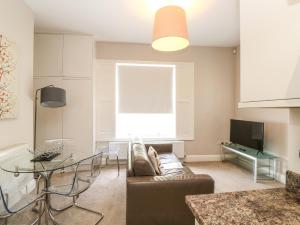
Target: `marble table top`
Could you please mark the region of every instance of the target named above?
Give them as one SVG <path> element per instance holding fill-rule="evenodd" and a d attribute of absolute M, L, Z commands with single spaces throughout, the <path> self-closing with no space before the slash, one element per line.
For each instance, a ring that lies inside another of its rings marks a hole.
<path fill-rule="evenodd" d="M 296 200 L 296 194 L 288 191 L 284 188 L 277 188 L 273 189 L 257 190 L 251 191 L 235 192 L 201 195 L 186 196 L 186 202 L 200 225 L 300 225 L 300 202 Z"/>

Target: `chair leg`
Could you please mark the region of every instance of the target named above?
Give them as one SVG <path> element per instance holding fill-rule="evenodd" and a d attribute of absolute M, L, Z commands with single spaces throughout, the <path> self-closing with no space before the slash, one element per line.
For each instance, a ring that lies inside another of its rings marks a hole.
<path fill-rule="evenodd" d="M 73 207 L 73 203 L 69 204 L 66 206 L 62 208 L 56 208 L 52 206 L 50 206 L 50 209 L 57 212 L 61 212 L 66 210 L 72 207 Z"/>
<path fill-rule="evenodd" d="M 116 156 L 118 168 L 118 177 L 120 172 L 120 167 L 118 155 Z"/>
<path fill-rule="evenodd" d="M 12 215 L 10 214 L 5 216 L 0 216 L 0 224 L 7 225 L 8 223 L 8 218 Z"/>
<path fill-rule="evenodd" d="M 106 158 L 106 165 L 104 166 L 108 166 L 108 155 Z"/>
<path fill-rule="evenodd" d="M 74 206 L 79 209 L 92 213 L 97 214 L 95 215 L 99 215 L 99 218 L 95 224 L 96 225 L 100 223 L 104 217 L 104 214 L 100 212 L 95 211 L 81 206 L 76 202 L 77 197 L 75 196 L 74 195 L 73 200 Z"/>
<path fill-rule="evenodd" d="M 5 201 L 8 206 L 9 203 L 9 196 L 6 192 L 5 197 Z M 8 223 L 8 217 L 6 218 L 4 218 L 4 225 L 7 225 Z"/>

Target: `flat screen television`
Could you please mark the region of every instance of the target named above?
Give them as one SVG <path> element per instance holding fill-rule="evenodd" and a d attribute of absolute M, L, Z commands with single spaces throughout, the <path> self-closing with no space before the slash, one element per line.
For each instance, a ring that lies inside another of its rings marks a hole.
<path fill-rule="evenodd" d="M 230 142 L 258 150 L 258 152 L 263 152 L 264 142 L 264 124 L 265 123 L 248 121 L 238 120 L 231 119 L 230 130 Z"/>

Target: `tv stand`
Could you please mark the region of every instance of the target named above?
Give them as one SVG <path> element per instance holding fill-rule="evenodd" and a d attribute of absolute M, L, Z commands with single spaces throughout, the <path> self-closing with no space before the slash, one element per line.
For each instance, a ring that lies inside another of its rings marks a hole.
<path fill-rule="evenodd" d="M 257 151 L 257 155 L 259 155 L 260 152 L 262 155 L 264 154 L 263 151 Z"/>
<path fill-rule="evenodd" d="M 240 150 L 246 152 L 246 150 L 242 148 L 238 148 L 238 150 Z"/>
<path fill-rule="evenodd" d="M 230 160 L 234 162 L 247 167 L 250 161 L 250 166 L 252 166 L 253 173 L 253 177 L 255 184 L 258 180 L 267 179 L 274 179 L 275 177 L 276 165 L 276 161 L 277 157 L 268 153 L 264 152 L 264 153 L 260 151 L 231 143 L 226 143 L 222 145 L 222 149 L 223 161 L 228 160 Z M 268 173 L 262 173 L 258 174 L 258 171 L 265 171 Z M 226 156 L 230 155 L 230 157 Z"/>

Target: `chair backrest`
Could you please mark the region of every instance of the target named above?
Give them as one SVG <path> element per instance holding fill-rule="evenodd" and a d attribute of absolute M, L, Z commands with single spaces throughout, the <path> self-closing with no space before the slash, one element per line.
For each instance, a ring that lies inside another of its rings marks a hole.
<path fill-rule="evenodd" d="M 103 153 L 101 152 L 97 154 L 87 158 L 80 161 L 76 164 L 73 166 L 75 167 L 72 179 L 72 184 L 70 189 L 68 193 L 65 194 L 70 194 L 76 192 L 81 192 L 81 183 L 85 183 L 85 188 L 91 185 L 100 174 L 101 170 L 102 161 L 102 157 Z"/>
<path fill-rule="evenodd" d="M 0 185 L 0 218 L 4 218 L 8 216 L 9 215 L 11 214 L 8 211 L 6 203 L 6 199 L 1 187 Z"/>
<path fill-rule="evenodd" d="M 102 152 L 102 153 L 107 155 L 108 153 L 109 155 L 109 142 L 107 141 L 97 141 L 96 144 L 96 152 L 98 153 Z"/>
<path fill-rule="evenodd" d="M 35 188 L 36 184 L 35 180 L 33 178 L 33 174 L 31 174 L 32 176 L 32 182 L 28 182 L 28 174 L 24 173 L 15 173 L 15 178 L 12 182 L 15 187 L 14 186 L 13 192 L 8 192 L 11 190 L 7 190 L 7 187 L 4 187 L 0 186 L 0 219 L 2 215 L 3 216 L 12 214 L 17 213 L 28 207 L 34 203 L 37 200 L 42 198 L 42 195 L 36 194 Z M 15 196 L 20 196 L 19 202 L 15 202 Z M 23 184 L 19 185 L 19 183 L 24 183 L 24 186 Z"/>
<path fill-rule="evenodd" d="M 91 157 L 85 159 L 79 162 L 77 170 L 77 173 L 78 177 L 82 177 L 80 178 L 86 177 L 90 179 L 94 179 L 98 177 L 99 176 L 101 171 L 102 159 L 103 153 L 101 152 Z"/>

